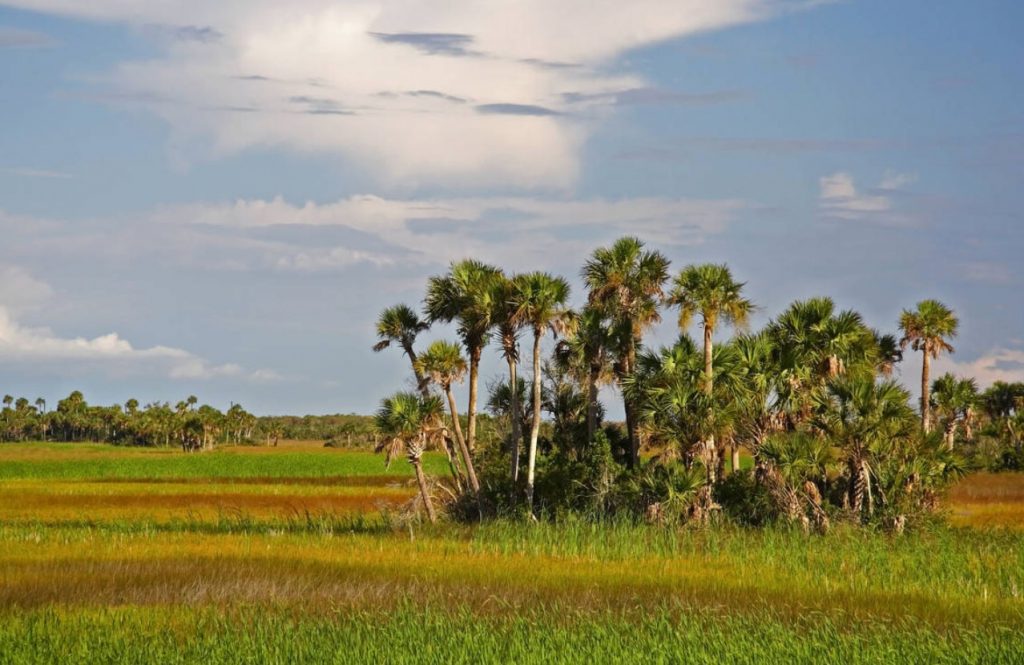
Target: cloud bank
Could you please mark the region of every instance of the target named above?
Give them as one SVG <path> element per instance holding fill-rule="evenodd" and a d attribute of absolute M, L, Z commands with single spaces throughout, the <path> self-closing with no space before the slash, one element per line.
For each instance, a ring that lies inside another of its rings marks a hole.
<path fill-rule="evenodd" d="M 651 91 L 643 79 L 617 62 L 624 53 L 666 40 L 759 20 L 818 3 L 813 0 L 644 0 L 626 3 L 585 0 L 502 0 L 485 3 L 471 0 L 431 3 L 384 0 L 358 2 L 242 0 L 186 0 L 179 2 L 116 0 L 12 0 L 6 4 L 32 10 L 132 25 L 160 47 L 157 58 L 122 63 L 102 76 L 90 95 L 117 105 L 142 108 L 160 116 L 174 128 L 183 144 L 208 146 L 214 156 L 257 146 L 344 155 L 386 183 L 408 185 L 510 186 L 557 189 L 571 186 L 579 175 L 580 148 L 601 119 L 617 105 L 636 103 L 691 103 L 708 101 L 701 91 Z"/>

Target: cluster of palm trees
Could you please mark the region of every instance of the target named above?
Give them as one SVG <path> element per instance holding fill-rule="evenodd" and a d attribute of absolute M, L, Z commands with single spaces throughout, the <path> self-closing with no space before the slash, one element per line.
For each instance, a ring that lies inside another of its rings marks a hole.
<path fill-rule="evenodd" d="M 429 278 L 421 313 L 405 304 L 388 308 L 378 317 L 376 350 L 397 345 L 409 359 L 418 391 L 385 398 L 376 419 L 388 451 L 404 450 L 420 473 L 422 450 L 435 443 L 447 451 L 456 484 L 483 505 L 482 478 L 506 478 L 530 515 L 535 513 L 538 455 L 572 449 L 578 453 L 609 439 L 598 394 L 603 385 L 616 385 L 622 397 L 625 423 L 620 461 L 622 482 L 662 488 L 676 498 L 685 494 L 702 515 L 714 514 L 719 489 L 743 467 L 743 450 L 753 461 L 754 490 L 769 495 L 784 516 L 826 529 L 829 514 L 839 511 L 861 521 L 884 517 L 899 528 L 916 509 L 933 502 L 939 488 L 965 468 L 953 445 L 958 431 L 969 440 L 979 399 L 972 380 L 945 376 L 931 385 L 930 362 L 950 351 L 959 325 L 954 312 L 935 300 L 925 300 L 899 317 L 900 337 L 872 330 L 854 310 L 838 310 L 830 298 L 798 301 L 753 333 L 748 324 L 755 307 L 726 265 L 690 265 L 672 275 L 667 257 L 628 236 L 593 252 L 580 271 L 587 295 L 581 308 L 570 309 L 570 288 L 566 279 L 543 272 L 512 274 L 474 260 L 454 262 L 447 273 Z M 508 365 L 508 377 L 493 388 L 490 402 L 510 413 L 501 474 L 491 454 L 482 470 L 476 437 L 480 360 L 492 340 Z M 908 391 L 890 377 L 906 349 L 923 354 L 921 409 L 915 414 Z M 668 308 L 678 313 L 679 340 L 659 350 L 644 345 L 644 336 Z M 435 324 L 453 324 L 459 341 L 437 341 L 419 354 L 416 338 Z M 529 392 L 520 389 L 521 338 L 531 341 Z M 469 376 L 465 433 L 453 387 Z M 1011 400 L 1000 417 L 1013 430 L 1022 404 Z M 541 342 L 549 334 L 559 339 L 548 359 L 543 358 Z M 675 476 L 690 478 L 688 491 L 670 488 Z M 430 507 L 428 485 L 421 481 L 422 502 Z M 732 327 L 733 337 L 718 342 L 722 327 Z M 659 504 L 656 494 L 645 490 L 648 504 Z M 551 415 L 551 424 L 541 424 L 544 409 Z M 695 326 L 700 344 L 687 335 Z M 930 434 L 938 422 L 942 436 Z M 521 419 L 524 399 L 530 411 Z"/>
<path fill-rule="evenodd" d="M 258 420 L 239 405 L 232 405 L 225 413 L 208 405 L 199 405 L 196 396 L 190 396 L 174 405 L 156 402 L 141 406 L 135 398 L 127 400 L 124 405 L 96 406 L 88 404 L 80 391 L 75 391 L 58 402 L 55 410 L 47 410 L 46 400 L 40 398 L 30 404 L 28 399 L 5 395 L 0 413 L 0 440 L 15 441 L 45 440 L 69 442 L 92 441 L 131 445 L 158 446 L 179 446 L 188 452 L 212 448 L 215 443 L 241 443 L 252 439 Z"/>

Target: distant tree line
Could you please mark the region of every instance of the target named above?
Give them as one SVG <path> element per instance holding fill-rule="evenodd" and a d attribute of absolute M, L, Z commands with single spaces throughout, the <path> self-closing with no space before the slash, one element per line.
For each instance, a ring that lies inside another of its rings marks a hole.
<path fill-rule="evenodd" d="M 0 411 L 0 441 L 104 442 L 121 445 L 182 447 L 185 451 L 207 450 L 219 444 L 244 444 L 275 445 L 282 440 L 321 441 L 332 447 L 371 450 L 380 439 L 373 416 L 350 414 L 290 416 L 254 416 L 235 403 L 225 412 L 199 402 L 195 396 L 189 396 L 173 405 L 166 402 L 154 402 L 142 405 L 134 397 L 121 405 L 101 406 L 88 404 L 80 391 L 74 391 L 51 409 L 43 397 L 35 400 L 4 394 Z M 485 438 L 489 440 L 497 435 L 492 420 L 485 416 Z"/>
<path fill-rule="evenodd" d="M 960 321 L 941 301 L 924 300 L 900 315 L 898 336 L 873 330 L 856 311 L 839 309 L 827 296 L 796 301 L 755 332 L 748 325 L 755 307 L 726 265 L 689 265 L 672 275 L 667 257 L 629 236 L 593 252 L 580 272 L 587 291 L 579 308 L 572 308 L 567 280 L 541 271 L 515 275 L 472 259 L 454 262 L 447 273 L 429 278 L 421 312 L 405 304 L 386 308 L 378 318 L 376 351 L 396 346 L 408 359 L 417 391 L 396 393 L 382 400 L 376 421 L 389 457 L 404 452 L 419 474 L 422 451 L 435 445 L 447 453 L 458 500 L 447 504 L 455 517 L 522 512 L 535 518 L 574 510 L 600 516 L 625 513 L 656 521 L 707 521 L 722 513 L 744 524 L 783 520 L 824 532 L 835 519 L 884 525 L 897 531 L 934 511 L 940 491 L 970 468 L 1021 468 L 1024 427 L 1024 385 L 998 383 L 980 394 L 972 377 L 931 376 L 931 361 L 952 350 Z M 508 365 L 508 375 L 491 380 L 486 405 L 501 429 L 494 446 L 479 440 L 479 364 L 485 348 L 492 344 Z M 908 351 L 922 354 L 921 398 L 915 411 L 908 391 L 890 376 Z M 656 349 L 645 344 L 645 333 L 669 311 L 677 316 L 680 336 L 674 344 Z M 615 385 L 623 401 L 624 427 L 606 423 L 598 394 L 603 385 Z M 458 341 L 439 340 L 422 350 L 416 338 L 433 325 L 453 324 Z M 421 502 L 431 520 L 437 516 L 432 502 L 451 493 L 434 491 L 421 475 Z M 462 414 L 453 387 L 468 379 L 468 394 Z M 549 335 L 557 340 L 550 354 L 542 354 L 541 341 Z M 741 450 L 754 459 L 752 468 L 742 469 Z M 730 339 L 716 339 L 727 325 L 736 333 Z"/>

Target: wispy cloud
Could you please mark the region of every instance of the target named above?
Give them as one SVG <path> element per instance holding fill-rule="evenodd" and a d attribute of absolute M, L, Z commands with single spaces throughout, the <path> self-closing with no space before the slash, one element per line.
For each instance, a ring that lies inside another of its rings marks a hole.
<path fill-rule="evenodd" d="M 846 172 L 838 172 L 819 179 L 819 206 L 822 213 L 829 218 L 851 221 L 863 221 L 889 225 L 908 225 L 913 223 L 912 217 L 897 208 L 896 200 L 900 194 L 908 185 L 916 180 L 916 176 L 901 173 L 887 172 L 877 187 L 864 191 L 856 186 L 853 176 Z"/>
<path fill-rule="evenodd" d="M 15 176 L 34 178 L 57 179 L 68 179 L 74 177 L 71 173 L 54 170 L 29 168 L 23 167 L 4 168 L 2 172 Z"/>
<path fill-rule="evenodd" d="M 0 49 L 9 48 L 13 49 L 20 48 L 48 48 L 56 46 L 59 43 L 49 35 L 35 31 L 0 26 Z"/>

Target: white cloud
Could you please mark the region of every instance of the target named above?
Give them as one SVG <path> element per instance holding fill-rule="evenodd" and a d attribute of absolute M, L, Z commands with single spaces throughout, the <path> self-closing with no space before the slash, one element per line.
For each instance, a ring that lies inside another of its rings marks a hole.
<path fill-rule="evenodd" d="M 971 360 L 961 358 L 959 354 L 945 354 L 932 361 L 931 370 L 932 380 L 948 372 L 962 378 L 974 378 L 982 391 L 997 381 L 1012 382 L 1024 381 L 1024 348 L 1015 348 L 1011 346 L 999 346 Z M 903 382 L 914 397 L 920 395 L 921 353 L 908 351 L 905 355 L 900 367 L 900 375 Z M 1010 344 L 1017 344 L 1020 340 L 1011 340 Z"/>
<path fill-rule="evenodd" d="M 913 218 L 897 209 L 897 198 L 909 184 L 916 180 L 916 176 L 887 171 L 876 189 L 865 192 L 858 189 L 852 175 L 846 172 L 839 172 L 819 178 L 820 195 L 819 206 L 824 215 L 831 218 L 853 221 L 865 221 L 889 225 L 905 225 L 913 223 Z"/>
<path fill-rule="evenodd" d="M 248 230 L 311 227 L 343 227 L 368 237 L 390 249 L 371 250 L 347 246 L 309 249 L 279 243 L 261 244 L 258 252 L 274 257 L 269 263 L 274 269 L 308 271 L 331 270 L 358 264 L 385 266 L 400 260 L 436 264 L 470 255 L 501 264 L 558 265 L 568 256 L 583 256 L 596 245 L 624 234 L 635 234 L 658 246 L 699 245 L 707 236 L 722 232 L 746 204 L 735 200 L 674 199 L 656 197 L 615 200 L 561 200 L 506 197 L 397 200 L 361 195 L 326 204 L 292 205 L 280 197 L 270 200 L 242 200 L 225 204 L 198 204 L 161 209 L 151 219 L 161 224 L 186 225 L 238 233 Z"/>
<path fill-rule="evenodd" d="M 269 370 L 247 371 L 235 364 L 213 364 L 185 350 L 163 346 L 137 348 L 114 332 L 93 338 L 77 337 L 61 337 L 48 328 L 25 326 L 18 322 L 13 313 L 22 309 L 36 309 L 53 296 L 53 288 L 16 266 L 0 266 L 0 365 L 29 365 L 36 369 L 52 368 L 61 372 L 76 364 L 94 365 L 115 375 L 159 373 L 173 379 L 207 379 L 230 377 L 260 382 L 281 378 Z"/>
<path fill-rule="evenodd" d="M 942 356 L 934 362 L 935 375 L 947 372 L 966 377 L 974 377 L 983 390 L 997 381 L 1012 382 L 1024 381 L 1024 349 L 1018 349 L 1001 347 L 994 349 L 972 361 L 960 361 L 954 356 Z"/>
<path fill-rule="evenodd" d="M 13 311 L 36 308 L 53 295 L 53 289 L 47 283 L 37 279 L 19 266 L 0 264 L 0 306 L 4 306 Z"/>
<path fill-rule="evenodd" d="M 386 183 L 484 185 L 559 188 L 571 185 L 578 174 L 580 148 L 617 93 L 646 87 L 641 77 L 615 66 L 615 59 L 630 50 L 669 39 L 771 17 L 781 12 L 819 4 L 811 0 L 640 0 L 627 3 L 586 0 L 515 0 L 412 3 L 405 0 L 367 0 L 359 2 L 242 0 L 131 1 L 127 0 L 16 0 L 8 4 L 36 10 L 140 26 L 165 25 L 174 28 L 147 32 L 162 49 L 157 58 L 122 63 L 102 78 L 91 96 L 155 112 L 174 127 L 182 144 L 208 146 L 215 155 L 257 146 L 278 146 L 294 150 L 340 154 L 355 160 Z"/>

